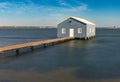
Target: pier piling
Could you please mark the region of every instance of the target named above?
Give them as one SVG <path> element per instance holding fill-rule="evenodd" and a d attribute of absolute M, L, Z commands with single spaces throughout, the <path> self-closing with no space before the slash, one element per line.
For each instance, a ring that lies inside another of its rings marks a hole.
<path fill-rule="evenodd" d="M 16 50 L 16 55 L 19 55 L 20 53 L 19 49 Z"/>

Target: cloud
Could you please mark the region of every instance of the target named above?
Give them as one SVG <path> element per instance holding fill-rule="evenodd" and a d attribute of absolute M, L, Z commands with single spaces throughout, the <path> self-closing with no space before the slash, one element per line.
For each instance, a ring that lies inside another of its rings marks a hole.
<path fill-rule="evenodd" d="M 67 11 L 85 11 L 85 10 L 90 10 L 88 9 L 88 5 L 84 3 L 80 3 L 80 1 L 77 0 L 73 0 L 71 5 L 71 3 L 66 2 L 66 0 L 58 0 L 59 4 L 64 7 L 60 9 L 67 10 Z M 73 6 L 74 3 L 74 6 Z M 77 5 L 75 6 L 75 5 Z M 64 8 L 65 7 L 65 8 Z"/>
<path fill-rule="evenodd" d="M 13 2 L 15 3 L 11 2 L 0 2 L 0 12 L 3 13 L 7 13 L 11 14 L 12 13 L 17 14 L 21 14 L 28 10 L 30 10 L 30 8 L 33 8 L 32 3 L 30 4 L 29 5 L 23 2 Z"/>
<path fill-rule="evenodd" d="M 9 8 L 7 7 L 11 5 L 11 4 L 7 2 L 0 2 L 0 8 Z"/>
<path fill-rule="evenodd" d="M 78 5 L 78 10 L 83 11 L 89 10 L 88 5 L 83 3 L 79 6 Z"/>
<path fill-rule="evenodd" d="M 63 19 L 67 17 L 72 15 L 76 15 L 76 13 L 80 13 L 79 14 L 83 12 L 88 11 L 89 9 L 87 4 L 82 4 L 84 3 L 79 4 L 79 6 L 73 6 L 66 2 L 67 1 L 61 0 L 60 0 L 59 4 L 62 6 L 49 6 L 39 5 L 35 5 L 37 4 L 31 1 L 33 0 L 28 0 L 28 2 L 27 3 L 23 2 L 14 2 L 16 3 L 10 2 L 1 2 L 0 5 L 0 14 L 4 14 L 4 16 L 8 18 L 5 19 L 8 20 L 8 22 L 9 22 L 10 19 L 11 21 L 11 18 L 15 18 L 15 20 L 21 20 L 21 22 L 18 21 L 18 23 L 16 21 L 16 25 L 17 24 L 24 24 L 24 22 L 26 21 L 27 24 L 29 23 L 32 24 L 36 25 L 38 24 L 46 25 L 44 24 L 54 25 L 56 24 Z M 15 21 L 14 21 L 12 22 L 11 23 L 12 24 L 14 24 Z M 22 20 L 26 20 L 25 21 L 22 21 Z M 3 16 L 1 15 L 0 15 L 1 17 Z M 7 24 L 11 25 L 10 24 L 10 23 Z M 6 15 L 8 16 L 5 16 Z M 54 21 L 51 21 L 52 20 Z M 38 22 L 39 20 L 39 23 Z"/>
<path fill-rule="evenodd" d="M 63 8 L 63 11 L 72 12 L 80 12 L 89 10 L 87 5 L 86 4 L 82 4 L 79 6 L 68 8 Z"/>
<path fill-rule="evenodd" d="M 24 2 L 18 2 L 14 3 L 10 2 L 12 3 L 8 2 L 1 2 L 0 5 L 0 12 L 5 13 L 13 13 L 20 14 L 28 12 L 31 13 L 40 13 L 40 14 L 44 13 L 42 14 L 46 13 L 50 12 L 48 13 L 54 13 L 52 14 L 57 13 L 65 13 L 80 12 L 87 11 L 89 9 L 87 4 L 83 4 L 83 3 L 78 6 L 74 6 L 74 7 L 68 3 L 64 0 L 58 0 L 60 5 L 62 5 L 62 7 L 60 6 L 61 7 L 53 6 L 49 6 L 37 5 L 33 2 L 31 1 L 33 0 L 28 0 L 27 3 L 27 4 Z"/>
<path fill-rule="evenodd" d="M 64 6 L 70 6 L 70 4 L 69 4 L 64 0 L 58 0 L 59 5 Z"/>
<path fill-rule="evenodd" d="M 82 12 L 90 10 L 89 9 L 87 4 L 81 4 L 81 5 L 73 7 L 72 6 L 68 7 L 51 7 L 41 6 L 36 9 L 41 10 L 42 10 L 54 12 L 62 13 L 63 11 L 63 13 L 66 12 Z"/>

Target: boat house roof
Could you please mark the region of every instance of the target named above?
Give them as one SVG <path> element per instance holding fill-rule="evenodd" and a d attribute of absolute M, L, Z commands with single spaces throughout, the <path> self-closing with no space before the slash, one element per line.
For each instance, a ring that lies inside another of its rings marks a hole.
<path fill-rule="evenodd" d="M 76 20 L 85 24 L 88 24 L 95 25 L 95 24 L 91 22 L 84 19 L 72 16 L 70 16 L 70 18 Z"/>

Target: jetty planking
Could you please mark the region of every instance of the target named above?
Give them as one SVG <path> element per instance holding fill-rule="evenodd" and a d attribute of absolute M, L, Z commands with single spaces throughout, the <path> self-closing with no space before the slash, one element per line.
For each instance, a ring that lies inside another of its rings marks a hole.
<path fill-rule="evenodd" d="M 54 39 L 44 40 L 33 42 L 26 43 L 13 45 L 10 46 L 0 47 L 0 53 L 3 53 L 9 51 L 15 50 L 17 55 L 20 54 L 19 50 L 25 48 L 29 48 L 30 47 L 33 52 L 34 50 L 35 45 L 36 46 L 40 46 L 43 45 L 45 47 L 49 45 L 50 43 L 52 45 L 58 43 L 70 40 L 73 40 L 75 38 L 71 37 L 66 37 L 62 38 L 58 38 Z"/>

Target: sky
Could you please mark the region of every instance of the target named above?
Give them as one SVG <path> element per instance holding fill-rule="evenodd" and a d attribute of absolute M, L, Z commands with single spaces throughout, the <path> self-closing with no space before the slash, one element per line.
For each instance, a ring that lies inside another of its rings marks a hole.
<path fill-rule="evenodd" d="M 120 27 L 120 22 L 119 24 L 120 18 L 120 0 L 0 0 L 0 26 L 55 26 L 62 21 L 70 16 L 74 16 L 78 17 L 83 18 L 92 22 L 96 24 L 98 28 L 99 27 L 111 27 L 115 26 Z"/>

